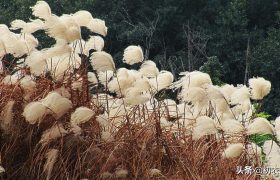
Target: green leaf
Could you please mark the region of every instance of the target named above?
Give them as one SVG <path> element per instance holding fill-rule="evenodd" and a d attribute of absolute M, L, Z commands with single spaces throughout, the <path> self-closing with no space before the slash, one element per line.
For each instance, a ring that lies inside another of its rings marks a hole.
<path fill-rule="evenodd" d="M 275 136 L 270 134 L 254 134 L 249 136 L 249 140 L 259 146 L 262 146 L 263 145 L 265 141 L 270 140 L 275 140 Z"/>

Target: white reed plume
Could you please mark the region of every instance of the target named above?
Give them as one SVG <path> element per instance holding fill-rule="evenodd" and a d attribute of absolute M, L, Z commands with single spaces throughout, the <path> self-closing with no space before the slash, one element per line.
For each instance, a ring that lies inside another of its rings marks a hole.
<path fill-rule="evenodd" d="M 256 100 L 260 100 L 264 98 L 267 94 L 268 95 L 271 90 L 271 85 L 270 81 L 268 81 L 263 78 L 259 77 L 260 78 L 253 78 L 249 79 L 249 84 L 251 92 L 251 95 L 252 99 Z"/>
<path fill-rule="evenodd" d="M 14 30 L 21 29 L 21 33 L 25 33 L 30 34 L 36 32 L 36 31 L 44 29 L 44 25 L 45 26 L 43 21 L 39 19 L 32 20 L 31 18 L 30 22 L 26 22 L 22 20 L 17 19 L 11 22 L 11 27 L 10 29 Z"/>
<path fill-rule="evenodd" d="M 72 107 L 72 102 L 68 99 L 64 97 L 63 97 L 59 94 L 57 92 L 53 91 L 54 92 L 50 92 L 45 98 L 41 100 L 42 104 L 47 107 L 52 111 L 55 118 L 58 119 L 68 112 Z"/>
<path fill-rule="evenodd" d="M 153 89 L 157 91 L 159 91 L 170 86 L 172 83 L 174 79 L 174 77 L 172 73 L 168 71 L 163 70 L 154 78 L 149 79 L 150 84 Z"/>
<path fill-rule="evenodd" d="M 229 144 L 223 152 L 222 155 L 223 158 L 234 158 L 239 157 L 242 153 L 245 147 L 244 148 L 244 144 L 240 143 L 237 143 L 233 144 Z"/>
<path fill-rule="evenodd" d="M 224 132 L 225 130 L 225 133 L 230 134 L 236 134 L 244 132 L 245 130 L 244 126 L 238 121 L 234 119 L 228 119 L 223 121 L 222 122 L 222 128 Z"/>
<path fill-rule="evenodd" d="M 40 102 L 32 102 L 28 104 L 27 104 L 22 115 L 23 115 L 28 123 L 33 124 L 37 123 L 38 122 L 40 123 L 43 119 L 48 113 L 46 106 L 45 106 Z"/>
<path fill-rule="evenodd" d="M 91 13 L 85 10 L 82 10 L 78 11 L 72 15 L 73 17 L 79 25 L 80 26 L 87 26 L 93 18 Z"/>
<path fill-rule="evenodd" d="M 37 1 L 37 2 L 32 8 L 31 6 L 32 12 L 32 14 L 36 17 L 43 19 L 46 19 L 50 17 L 52 13 L 51 10 L 51 9 L 47 2 L 43 1 Z"/>
<path fill-rule="evenodd" d="M 39 142 L 43 145 L 45 145 L 52 141 L 64 136 L 68 133 L 64 128 L 62 124 L 59 123 L 54 125 L 50 128 L 43 132 L 43 133 Z"/>
<path fill-rule="evenodd" d="M 152 78 L 156 77 L 159 73 L 159 71 L 156 65 L 153 61 L 149 60 L 145 61 L 144 62 L 141 66 L 139 70 L 139 72 L 140 72 L 145 76 L 148 78 Z"/>
<path fill-rule="evenodd" d="M 15 102 L 16 101 L 10 100 L 12 101 L 8 101 L 6 105 L 5 105 L 2 110 L 1 108 L 0 118 L 0 122 L 1 128 L 5 131 L 9 130 L 10 125 L 12 125 L 13 118 L 14 112 L 13 114 L 13 109 Z"/>
<path fill-rule="evenodd" d="M 46 178 L 47 180 L 51 179 L 51 175 L 53 170 L 53 168 L 57 160 L 59 154 L 59 150 L 55 149 L 51 149 L 46 153 L 46 157 L 47 159 L 44 165 L 43 171 L 45 172 L 47 176 Z"/>
<path fill-rule="evenodd" d="M 96 73 L 90 72 L 87 73 L 88 80 L 90 83 L 97 84 L 98 82 L 98 80 L 95 74 Z"/>
<path fill-rule="evenodd" d="M 126 88 L 124 95 L 125 93 L 124 98 L 124 102 L 128 105 L 134 106 L 135 105 L 143 104 L 148 101 L 151 97 L 150 93 L 146 91 L 141 90 L 140 88 L 135 87 L 131 87 L 127 89 Z"/>
<path fill-rule="evenodd" d="M 86 42 L 85 43 L 85 55 L 89 56 L 89 51 L 92 49 L 98 51 L 102 51 L 104 47 L 104 41 L 102 37 L 98 36 L 91 36 L 89 40 Z"/>
<path fill-rule="evenodd" d="M 106 22 L 100 19 L 94 18 L 95 19 L 91 19 L 89 23 L 86 26 L 89 30 L 95 33 L 99 34 L 103 36 L 106 36 L 107 35 L 107 31 L 108 29 L 105 23 Z"/>
<path fill-rule="evenodd" d="M 76 109 L 74 113 L 71 114 L 71 124 L 75 125 L 79 125 L 88 121 L 94 116 L 95 112 L 92 110 L 86 107 L 80 107 Z"/>
<path fill-rule="evenodd" d="M 193 131 L 193 139 L 196 140 L 197 140 L 206 135 L 216 134 L 217 133 L 217 129 L 215 125 L 214 120 L 209 117 L 205 116 L 201 116 L 197 118 L 195 124 Z"/>
<path fill-rule="evenodd" d="M 263 118 L 255 118 L 251 124 L 250 123 L 248 127 L 247 128 L 247 134 L 251 135 L 252 134 L 273 134 L 273 127 L 269 122 L 269 121 Z"/>
<path fill-rule="evenodd" d="M 143 52 L 141 47 L 140 46 L 136 46 L 132 45 L 130 46 L 128 46 L 124 51 L 123 58 L 123 62 L 128 64 L 130 65 L 141 62 L 144 60 Z"/>
<path fill-rule="evenodd" d="M 93 69 L 97 71 L 98 72 L 111 71 L 109 70 L 114 71 L 115 69 L 115 64 L 111 55 L 103 51 L 99 52 L 94 52 L 90 58 Z"/>

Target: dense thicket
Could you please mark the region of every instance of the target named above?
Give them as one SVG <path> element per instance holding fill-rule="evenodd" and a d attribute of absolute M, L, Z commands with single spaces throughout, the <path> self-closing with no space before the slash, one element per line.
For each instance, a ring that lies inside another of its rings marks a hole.
<path fill-rule="evenodd" d="M 175 74 L 181 71 L 193 70 L 201 68 L 211 74 L 212 77 L 216 78 L 215 82 L 219 84 L 223 82 L 227 82 L 235 84 L 241 84 L 246 83 L 247 79 L 254 76 L 261 76 L 272 81 L 272 91 L 265 104 L 265 110 L 276 116 L 280 111 L 280 83 L 279 79 L 280 75 L 280 49 L 279 10 L 279 0 L 273 0 L 194 0 L 158 0 L 154 1 L 146 0 L 86 0 L 82 1 L 74 0 L 47 0 L 55 13 L 58 14 L 74 12 L 80 9 L 84 9 L 92 12 L 94 16 L 104 19 L 109 29 L 109 34 L 106 38 L 106 51 L 112 54 L 121 67 L 122 52 L 120 51 L 130 44 L 141 45 L 145 51 L 146 58 L 154 60 L 157 64 L 163 68 L 171 70 Z M 16 18 L 26 20 L 31 16 L 29 7 L 34 4 L 37 0 L 1 0 L 0 5 L 1 14 L 0 18 L 0 22 L 8 24 L 12 20 Z M 47 42 L 41 46 L 48 46 Z"/>

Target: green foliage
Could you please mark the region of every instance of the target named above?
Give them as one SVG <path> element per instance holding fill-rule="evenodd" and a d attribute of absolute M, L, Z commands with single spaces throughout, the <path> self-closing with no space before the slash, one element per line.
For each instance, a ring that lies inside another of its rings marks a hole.
<path fill-rule="evenodd" d="M 254 134 L 249 136 L 249 140 L 259 146 L 262 147 L 265 141 L 270 140 L 276 140 L 276 137 L 270 134 Z"/>
<path fill-rule="evenodd" d="M 273 115 L 271 115 L 266 112 L 261 112 L 255 115 L 258 117 L 259 117 L 267 119 L 271 117 Z"/>
<path fill-rule="evenodd" d="M 203 72 L 208 73 L 211 77 L 212 80 L 215 85 L 221 85 L 224 83 L 221 80 L 223 76 L 223 68 L 222 64 L 221 64 L 216 56 L 212 56 L 214 57 L 209 57 L 207 62 L 206 62 L 201 66 L 199 70 Z"/>

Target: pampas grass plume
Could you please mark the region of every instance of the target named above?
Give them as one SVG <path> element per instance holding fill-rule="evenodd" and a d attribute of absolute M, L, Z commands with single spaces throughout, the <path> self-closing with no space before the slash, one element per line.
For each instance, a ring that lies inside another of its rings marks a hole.
<path fill-rule="evenodd" d="M 93 69 L 97 71 L 98 72 L 111 71 L 109 70 L 114 71 L 115 69 L 115 64 L 111 55 L 103 51 L 99 52 L 94 52 L 90 58 Z"/>
<path fill-rule="evenodd" d="M 101 35 L 105 37 L 107 35 L 107 31 L 108 29 L 105 23 L 106 22 L 100 19 L 94 18 L 93 20 L 92 18 L 86 26 L 87 28 L 93 32 Z"/>
<path fill-rule="evenodd" d="M 38 123 L 36 122 L 41 122 L 41 121 L 47 113 L 47 108 L 40 102 L 32 102 L 28 104 L 27 104 L 22 115 L 23 115 L 28 123 L 33 124 Z"/>
<path fill-rule="evenodd" d="M 256 100 L 260 100 L 262 99 L 267 95 L 268 95 L 271 89 L 271 85 L 270 81 L 264 80 L 266 79 L 259 77 L 261 78 L 253 78 L 249 79 L 249 86 L 251 90 L 251 95 L 252 99 Z"/>
<path fill-rule="evenodd" d="M 197 118 L 196 121 L 193 131 L 192 138 L 195 140 L 197 140 L 206 135 L 216 134 L 217 133 L 217 129 L 215 125 L 214 120 L 206 116 L 201 116 Z"/>
<path fill-rule="evenodd" d="M 72 113 L 71 118 L 71 124 L 78 125 L 79 125 L 88 121 L 93 117 L 95 113 L 94 112 L 94 111 L 86 107 L 80 107 L 76 109 L 74 113 Z"/>
<path fill-rule="evenodd" d="M 123 62 L 130 65 L 141 62 L 144 60 L 143 52 L 141 47 L 140 46 L 136 46 L 133 45 L 129 46 L 124 50 L 123 58 Z"/>
<path fill-rule="evenodd" d="M 44 169 L 44 171 L 47 175 L 46 179 L 49 180 L 51 178 L 51 174 L 55 163 L 57 161 L 59 150 L 55 149 L 51 149 L 46 153 L 46 157 L 47 159 L 44 165 L 43 171 Z"/>
<path fill-rule="evenodd" d="M 32 14 L 33 15 L 36 17 L 43 19 L 46 19 L 50 17 L 51 15 L 51 9 L 47 2 L 43 1 L 36 1 L 38 2 L 34 5 L 36 6 L 31 7 L 32 11 L 33 11 Z"/>
<path fill-rule="evenodd" d="M 247 128 L 247 134 L 251 135 L 252 134 L 273 134 L 273 127 L 269 122 L 269 121 L 263 118 L 255 118 L 251 124 L 250 123 L 248 127 Z"/>
<path fill-rule="evenodd" d="M 47 107 L 54 113 L 54 117 L 57 119 L 58 119 L 64 115 L 68 110 L 72 108 L 72 102 L 68 99 L 64 97 L 63 97 L 59 94 L 57 92 L 53 91 L 54 92 L 50 92 L 45 98 L 41 100 L 42 104 Z"/>
<path fill-rule="evenodd" d="M 244 149 L 244 144 L 240 143 L 237 143 L 233 144 L 229 144 L 224 151 L 222 155 L 223 158 L 235 158 L 240 156 Z"/>
<path fill-rule="evenodd" d="M 41 142 L 44 146 L 45 145 L 51 141 L 64 136 L 68 133 L 67 132 L 64 128 L 62 124 L 56 124 L 54 125 L 49 129 L 43 132 L 42 137 L 41 135 L 40 144 Z"/>
<path fill-rule="evenodd" d="M 3 108 L 1 111 L 0 116 L 0 122 L 1 128 L 5 130 L 6 131 L 7 131 L 12 123 L 13 119 L 13 109 L 15 102 L 16 101 L 8 101 L 8 102 Z"/>

